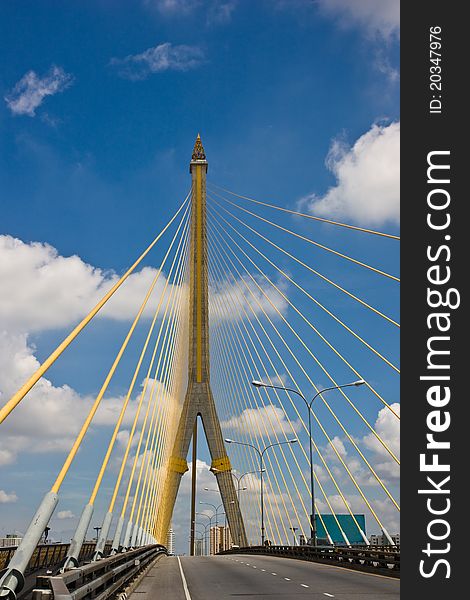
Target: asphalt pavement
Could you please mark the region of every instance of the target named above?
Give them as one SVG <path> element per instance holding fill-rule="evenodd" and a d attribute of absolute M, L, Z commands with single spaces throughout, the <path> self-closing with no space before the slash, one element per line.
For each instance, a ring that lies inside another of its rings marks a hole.
<path fill-rule="evenodd" d="M 210 557 L 164 557 L 152 567 L 131 595 L 131 600 L 237 600 L 269 600 L 307 598 L 322 600 L 333 597 L 337 600 L 399 600 L 399 579 L 350 570 L 340 567 L 326 565 L 293 559 L 253 555 L 226 555 Z"/>

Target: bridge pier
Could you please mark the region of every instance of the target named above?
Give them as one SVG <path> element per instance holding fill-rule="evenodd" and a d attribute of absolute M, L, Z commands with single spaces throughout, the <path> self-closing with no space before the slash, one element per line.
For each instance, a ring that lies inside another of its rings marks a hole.
<path fill-rule="evenodd" d="M 71 542 L 68 549 L 67 555 L 62 566 L 61 571 L 62 573 L 68 569 L 73 568 L 78 566 L 78 558 L 93 514 L 94 508 L 93 504 L 87 504 L 84 508 Z"/>
<path fill-rule="evenodd" d="M 113 517 L 113 512 L 107 512 L 103 521 L 99 536 L 96 545 L 94 554 L 92 560 L 95 561 L 101 559 L 104 555 L 104 551 L 109 531 Z"/>
<path fill-rule="evenodd" d="M 15 600 L 17 592 L 21 591 L 24 585 L 24 573 L 47 525 L 58 503 L 58 494 L 51 491 L 45 495 L 28 528 L 19 546 L 9 564 L 7 568 L 0 572 L 0 598 L 4 598 L 10 600 Z"/>
<path fill-rule="evenodd" d="M 117 553 L 119 551 L 121 538 L 122 534 L 122 529 L 123 531 L 125 521 L 124 517 L 121 516 L 118 521 L 115 532 L 112 545 L 111 552 L 110 554 L 113 555 Z"/>

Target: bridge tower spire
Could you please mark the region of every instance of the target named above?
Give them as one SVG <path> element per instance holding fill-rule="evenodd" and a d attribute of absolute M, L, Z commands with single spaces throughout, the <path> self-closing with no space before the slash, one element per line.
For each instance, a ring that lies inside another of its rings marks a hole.
<path fill-rule="evenodd" d="M 210 384 L 209 339 L 208 294 L 208 263 L 206 213 L 206 176 L 208 165 L 201 139 L 198 133 L 195 143 L 190 164 L 190 171 L 192 179 L 192 197 L 190 264 L 189 319 L 188 385 L 169 466 L 164 498 L 157 521 L 157 540 L 166 534 L 173 510 L 182 475 L 189 469 L 186 460 L 191 440 L 193 437 L 193 469 L 195 469 L 197 418 L 201 417 L 212 461 L 211 468 L 215 474 L 233 540 L 242 547 L 247 545 L 245 529 L 231 472 L 231 466 L 225 447 Z M 193 490 L 191 522 L 191 542 L 190 553 L 194 553 L 194 530 L 195 510 L 194 506 L 195 494 L 193 477 Z"/>

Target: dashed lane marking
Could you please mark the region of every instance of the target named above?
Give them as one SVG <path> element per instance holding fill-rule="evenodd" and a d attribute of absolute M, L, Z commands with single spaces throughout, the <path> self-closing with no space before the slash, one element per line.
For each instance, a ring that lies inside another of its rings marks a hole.
<path fill-rule="evenodd" d="M 309 586 L 305 584 L 299 584 L 303 587 L 308 588 Z"/>

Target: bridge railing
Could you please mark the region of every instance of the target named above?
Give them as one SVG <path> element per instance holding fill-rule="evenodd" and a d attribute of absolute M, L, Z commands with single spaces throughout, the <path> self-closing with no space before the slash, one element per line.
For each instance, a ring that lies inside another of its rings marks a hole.
<path fill-rule="evenodd" d="M 26 576 L 40 569 L 49 568 L 59 565 L 61 561 L 65 558 L 69 544 L 56 544 L 55 543 L 38 545 L 31 558 L 25 573 Z M 6 567 L 16 551 L 17 546 L 0 547 L 0 571 Z M 85 542 L 82 546 L 79 558 L 80 563 L 92 557 L 96 546 L 96 542 Z M 105 547 L 105 552 L 111 551 L 111 543 Z"/>
<path fill-rule="evenodd" d="M 32 600 L 86 600 L 90 599 L 103 600 L 112 597 L 127 585 L 147 566 L 160 555 L 167 555 L 167 549 L 160 545 L 153 545 L 139 548 L 135 550 L 117 554 L 88 564 L 82 567 L 75 568 L 56 576 L 38 576 L 35 588 L 32 595 Z"/>
<path fill-rule="evenodd" d="M 318 547 L 304 545 L 300 546 L 255 546 L 240 548 L 232 548 L 219 554 L 258 554 L 305 560 L 330 564 L 358 570 L 384 573 L 390 576 L 399 577 L 400 569 L 400 552 L 398 547 L 383 546 L 341 547 Z"/>

